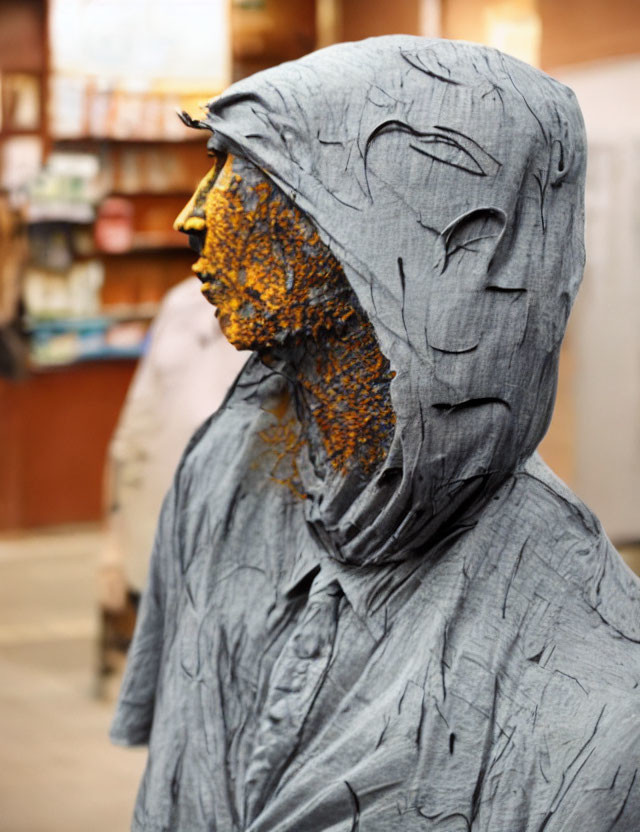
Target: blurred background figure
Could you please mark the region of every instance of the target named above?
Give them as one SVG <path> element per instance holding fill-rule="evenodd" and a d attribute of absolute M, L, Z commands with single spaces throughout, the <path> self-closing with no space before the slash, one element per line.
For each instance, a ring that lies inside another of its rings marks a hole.
<path fill-rule="evenodd" d="M 99 683 L 120 665 L 118 653 L 123 654 L 130 639 L 139 597 L 145 584 L 158 514 L 183 450 L 197 427 L 218 408 L 249 354 L 236 351 L 223 336 L 213 309 L 202 297 L 200 280 L 193 276 L 184 280 L 168 292 L 150 329 L 147 348 L 137 367 L 109 447 L 106 477 L 107 512 L 105 542 L 101 555 L 99 573 L 99 601 L 103 615 L 100 644 Z"/>
<path fill-rule="evenodd" d="M 174 112 L 183 108 L 197 118 L 200 104 L 243 76 L 332 43 L 394 33 L 455 38 L 488 44 L 536 65 L 573 87 L 583 108 L 589 140 L 587 199 L 587 263 L 584 283 L 564 342 L 556 410 L 541 450 L 546 462 L 593 508 L 632 566 L 640 567 L 640 305 L 638 207 L 640 188 L 640 110 L 633 106 L 640 83 L 640 3 L 631 0 L 254 0 L 0 0 L 0 673 L 4 681 L 0 694 L 0 832 L 110 832 L 127 828 L 144 755 L 110 748 L 106 736 L 111 707 L 95 699 L 96 643 L 101 647 L 102 670 L 115 664 L 105 646 L 125 644 L 136 613 L 122 597 L 141 588 L 161 495 L 191 431 L 213 410 L 244 359 L 217 339 L 213 311 L 187 279 L 195 256 L 171 224 L 209 166 L 205 134 L 185 128 Z M 111 511 L 104 525 L 106 458 Z M 95 562 L 101 563 L 96 594 Z"/>

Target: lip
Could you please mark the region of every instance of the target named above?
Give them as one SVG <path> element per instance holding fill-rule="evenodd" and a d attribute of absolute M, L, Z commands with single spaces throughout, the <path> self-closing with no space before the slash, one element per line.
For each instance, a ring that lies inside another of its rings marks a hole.
<path fill-rule="evenodd" d="M 201 282 L 201 292 L 208 302 L 217 307 L 224 302 L 224 293 L 225 287 L 219 280 L 206 274 L 207 273 L 197 272 L 196 275 Z"/>
<path fill-rule="evenodd" d="M 207 282 L 211 282 L 211 281 L 207 274 L 203 272 L 195 271 L 197 270 L 193 269 L 195 276 L 203 283 Z"/>
<path fill-rule="evenodd" d="M 214 289 L 220 291 L 225 289 L 224 285 L 220 279 L 205 272 L 197 271 L 195 274 L 203 285 L 207 283 L 208 290 L 210 291 Z"/>
<path fill-rule="evenodd" d="M 212 274 L 205 270 L 197 267 L 203 265 L 197 261 L 192 268 L 193 272 L 204 286 L 206 283 L 206 289 L 202 288 L 207 294 L 210 299 L 214 296 L 219 297 L 228 296 L 230 292 L 233 292 L 233 288 L 228 281 L 224 279 L 217 273 Z"/>
<path fill-rule="evenodd" d="M 208 262 L 202 255 L 196 261 L 192 263 L 191 268 L 192 272 L 203 282 L 209 282 L 211 279 L 208 274 L 207 269 Z"/>

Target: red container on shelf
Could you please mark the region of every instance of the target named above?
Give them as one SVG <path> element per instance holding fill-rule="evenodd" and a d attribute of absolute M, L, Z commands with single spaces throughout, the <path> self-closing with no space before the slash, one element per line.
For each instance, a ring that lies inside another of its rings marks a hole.
<path fill-rule="evenodd" d="M 133 206 L 130 201 L 119 197 L 109 197 L 102 202 L 98 210 L 94 229 L 94 233 L 96 246 L 99 250 L 110 253 L 117 253 L 128 251 L 133 246 Z"/>

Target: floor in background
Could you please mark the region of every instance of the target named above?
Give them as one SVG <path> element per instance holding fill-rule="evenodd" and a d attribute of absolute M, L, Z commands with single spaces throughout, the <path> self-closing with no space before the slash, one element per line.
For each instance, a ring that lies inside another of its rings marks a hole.
<path fill-rule="evenodd" d="M 114 748 L 106 737 L 114 705 L 98 701 L 93 697 L 97 616 L 94 603 L 95 561 L 101 538 L 98 530 L 85 528 L 0 538 L 0 832 L 125 832 L 129 829 L 133 803 L 145 760 L 145 751 Z"/>

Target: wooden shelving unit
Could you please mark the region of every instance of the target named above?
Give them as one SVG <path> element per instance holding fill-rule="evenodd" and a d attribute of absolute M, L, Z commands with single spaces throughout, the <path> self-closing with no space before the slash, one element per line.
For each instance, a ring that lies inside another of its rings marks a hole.
<path fill-rule="evenodd" d="M 103 274 L 99 306 L 95 314 L 105 319 L 112 317 L 113 311 L 125 307 L 132 309 L 157 307 L 168 289 L 189 275 L 194 257 L 184 236 L 173 230 L 172 225 L 199 180 L 209 167 L 204 135 L 196 134 L 197 141 L 176 142 L 173 138 L 113 140 L 108 137 L 80 138 L 76 140 L 52 138 L 52 152 L 65 154 L 88 153 L 98 160 L 102 197 L 95 203 L 53 207 L 53 213 L 47 215 L 47 203 L 39 207 L 32 224 L 51 224 L 53 233 L 66 223 L 75 228 L 82 224 L 88 234 L 94 238 L 93 243 L 80 253 L 74 253 L 75 262 L 93 260 L 100 264 Z M 124 239 L 113 240 L 105 233 L 103 209 L 115 201 L 126 207 L 127 229 Z M 121 352 L 126 356 L 135 354 L 134 348 Z M 119 356 L 120 352 L 105 350 L 105 354 Z M 69 315 L 63 315 L 63 324 Z"/>
<path fill-rule="evenodd" d="M 46 3 L 42 0 L 26 0 L 21 4 L 0 0 L 0 44 L 12 41 L 2 53 L 16 63 L 6 67 L 0 58 L 0 71 L 29 72 L 41 81 L 38 132 L 44 153 L 88 153 L 98 157 L 103 197 L 125 200 L 131 207 L 131 244 L 121 251 L 101 251 L 94 238 L 95 224 L 100 218 L 102 199 L 93 204 L 54 202 L 26 217 L 31 232 L 45 236 L 47 231 L 71 237 L 80 230 L 86 239 L 82 252 L 74 251 L 74 262 L 100 261 L 104 274 L 96 314 L 23 318 L 24 332 L 34 347 L 51 334 L 64 339 L 57 354 L 49 354 L 45 363 L 32 362 L 25 377 L 17 381 L 0 379 L 0 447 L 4 448 L 0 468 L 0 530 L 99 520 L 103 512 L 102 483 L 105 453 L 143 344 L 100 343 L 100 335 L 129 327 L 143 335 L 168 288 L 189 275 L 194 256 L 185 239 L 171 229 L 174 219 L 209 166 L 205 135 L 195 131 L 176 136 L 136 137 L 89 136 L 72 138 L 48 135 L 46 112 L 49 49 L 46 40 Z M 23 131 L 2 131 L 0 146 Z M 9 36 L 7 21 L 17 18 L 16 36 Z M 22 32 L 28 42 L 20 44 L 17 39 Z M 71 348 L 76 341 L 80 346 L 77 353 Z"/>
<path fill-rule="evenodd" d="M 168 288 L 189 275 L 195 256 L 182 239 L 171 230 L 173 221 L 210 165 L 205 148 L 207 135 L 200 131 L 176 130 L 169 124 L 166 135 L 132 135 L 138 127 L 143 134 L 151 121 L 131 119 L 131 134 L 122 135 L 122 121 L 115 130 L 98 129 L 95 111 L 74 128 L 46 134 L 47 124 L 56 122 L 46 118 L 47 82 L 54 101 L 60 91 L 49 72 L 46 0 L 0 0 L 0 56 L 13 56 L 20 60 L 35 54 L 43 89 L 41 126 L 44 152 L 91 153 L 100 160 L 103 197 L 127 201 L 132 217 L 130 243 L 118 251 L 102 251 L 90 240 L 101 215 L 101 201 L 83 215 L 59 210 L 32 217 L 32 230 L 38 223 L 70 236 L 81 230 L 86 244 L 73 255 L 79 264 L 98 259 L 104 272 L 99 301 L 94 312 L 70 320 L 60 309 L 56 320 L 24 320 L 30 338 L 52 330 L 73 336 L 95 327 L 114 327 L 132 324 L 146 326 Z M 102 514 L 102 475 L 106 449 L 136 365 L 134 350 L 122 350 L 116 355 L 107 351 L 31 369 L 27 377 L 17 382 L 0 379 L 0 446 L 5 452 L 0 468 L 0 530 L 53 524 L 99 520 Z M 231 32 L 234 79 L 277 62 L 298 57 L 315 47 L 315 0 L 267 0 L 257 5 L 231 3 Z M 10 6 L 23 23 L 12 34 L 1 12 Z M 93 94 L 98 87 L 88 83 L 85 88 Z M 31 14 L 31 24 L 22 25 Z"/>

